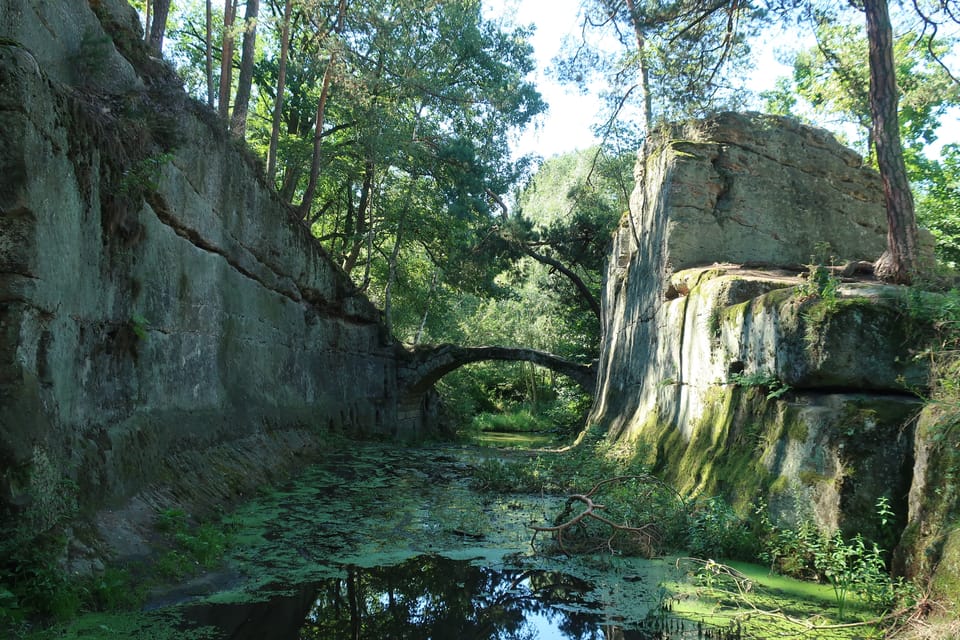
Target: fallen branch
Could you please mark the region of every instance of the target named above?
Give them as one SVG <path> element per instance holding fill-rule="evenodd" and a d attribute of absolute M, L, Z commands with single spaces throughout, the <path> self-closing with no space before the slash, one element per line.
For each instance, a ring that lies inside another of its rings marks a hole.
<path fill-rule="evenodd" d="M 625 475 L 607 479 L 597 483 L 586 493 L 570 495 L 560 518 L 570 512 L 573 505 L 578 503 L 583 505 L 583 510 L 563 522 L 550 526 L 531 526 L 534 532 L 531 538 L 531 546 L 535 545 L 537 535 L 542 532 L 551 533 L 559 550 L 566 555 L 572 555 L 566 535 L 578 529 L 586 530 L 586 522 L 593 520 L 609 527 L 608 535 L 588 541 L 586 548 L 576 549 L 580 552 L 592 553 L 605 548 L 612 553 L 616 551 L 613 542 L 619 535 L 626 535 L 639 548 L 644 555 L 654 555 L 662 540 L 662 528 L 660 522 L 653 520 L 641 523 L 619 523 L 600 513 L 606 509 L 606 505 L 597 502 L 594 498 L 601 489 L 611 484 L 638 481 L 649 485 L 656 490 L 666 490 L 676 498 L 681 509 L 685 511 L 686 506 L 681 496 L 671 487 L 650 475 Z M 653 490 L 647 492 L 648 498 Z M 638 500 L 642 498 L 638 491 Z"/>

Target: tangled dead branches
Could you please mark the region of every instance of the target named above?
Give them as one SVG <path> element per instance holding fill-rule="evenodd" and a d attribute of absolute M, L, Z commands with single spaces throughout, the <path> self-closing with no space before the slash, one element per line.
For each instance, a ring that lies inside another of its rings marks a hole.
<path fill-rule="evenodd" d="M 686 505 L 683 499 L 673 488 L 650 475 L 623 475 L 597 482 L 587 493 L 570 495 L 563 510 L 551 526 L 531 526 L 534 532 L 530 542 L 533 547 L 540 532 L 551 533 L 558 550 L 568 556 L 577 553 L 591 553 L 603 550 L 611 552 L 626 552 L 649 556 L 655 555 L 662 546 L 664 533 L 679 516 L 686 516 Z"/>

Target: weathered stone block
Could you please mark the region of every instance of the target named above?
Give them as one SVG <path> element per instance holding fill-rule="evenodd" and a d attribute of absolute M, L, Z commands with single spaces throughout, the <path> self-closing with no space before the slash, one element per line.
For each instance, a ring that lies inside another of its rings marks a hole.
<path fill-rule="evenodd" d="M 826 528 L 862 528 L 877 496 L 884 495 L 903 507 L 902 497 L 909 482 L 911 420 L 919 405 L 914 392 L 926 384 L 927 368 L 915 357 L 926 337 L 922 325 L 906 318 L 902 288 L 850 283 L 823 297 L 802 278 L 812 255 L 822 260 L 875 260 L 886 247 L 885 219 L 879 178 L 825 132 L 778 117 L 726 114 L 673 131 L 673 136 L 653 143 L 632 198 L 631 211 L 616 233 L 603 293 L 604 329 L 598 394 L 590 420 L 607 428 L 610 437 L 642 442 L 656 468 L 687 491 L 700 495 L 722 494 L 742 508 L 764 495 L 784 514 L 799 505 L 785 498 L 800 495 L 801 508 Z"/>

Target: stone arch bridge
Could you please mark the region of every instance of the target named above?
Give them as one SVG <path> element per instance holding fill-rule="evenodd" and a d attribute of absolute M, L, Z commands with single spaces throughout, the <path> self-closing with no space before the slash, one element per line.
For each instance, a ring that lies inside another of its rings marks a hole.
<path fill-rule="evenodd" d="M 445 375 L 460 367 L 474 362 L 495 360 L 504 361 L 527 361 L 544 367 L 571 378 L 588 393 L 593 394 L 596 386 L 597 374 L 597 362 L 586 365 L 561 358 L 539 350 L 525 348 L 492 346 L 466 347 L 450 344 L 444 344 L 436 346 L 418 347 L 410 352 L 407 362 L 401 366 L 398 372 L 398 381 L 400 388 L 412 395 L 424 394 Z"/>

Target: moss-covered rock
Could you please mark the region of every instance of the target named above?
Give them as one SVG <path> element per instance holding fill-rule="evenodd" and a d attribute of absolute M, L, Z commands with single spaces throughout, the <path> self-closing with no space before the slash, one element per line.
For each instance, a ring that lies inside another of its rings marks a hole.
<path fill-rule="evenodd" d="M 609 438 L 635 442 L 658 472 L 692 495 L 722 494 L 744 511 L 751 502 L 763 497 L 782 519 L 812 518 L 826 529 L 863 533 L 890 548 L 908 520 L 907 494 L 914 476 L 914 423 L 930 378 L 929 354 L 935 321 L 911 290 L 841 277 L 838 269 L 803 267 L 813 261 L 875 260 L 885 248 L 885 221 L 875 173 L 863 168 L 858 158 L 819 131 L 776 118 L 724 114 L 680 131 L 680 138 L 652 141 L 631 204 L 631 214 L 614 236 L 614 253 L 604 287 L 605 328 L 598 395 L 590 421 L 607 429 Z M 884 525 L 876 513 L 879 498 L 896 512 L 895 523 Z M 921 526 L 914 534 L 920 548 L 929 548 Z"/>
<path fill-rule="evenodd" d="M 933 402 L 926 405 L 919 416 L 914 447 L 913 483 L 909 495 L 909 522 L 895 555 L 895 568 L 905 575 L 922 578 L 932 576 L 931 585 L 935 596 L 952 604 L 956 612 L 960 615 L 960 414 L 955 406 Z"/>

